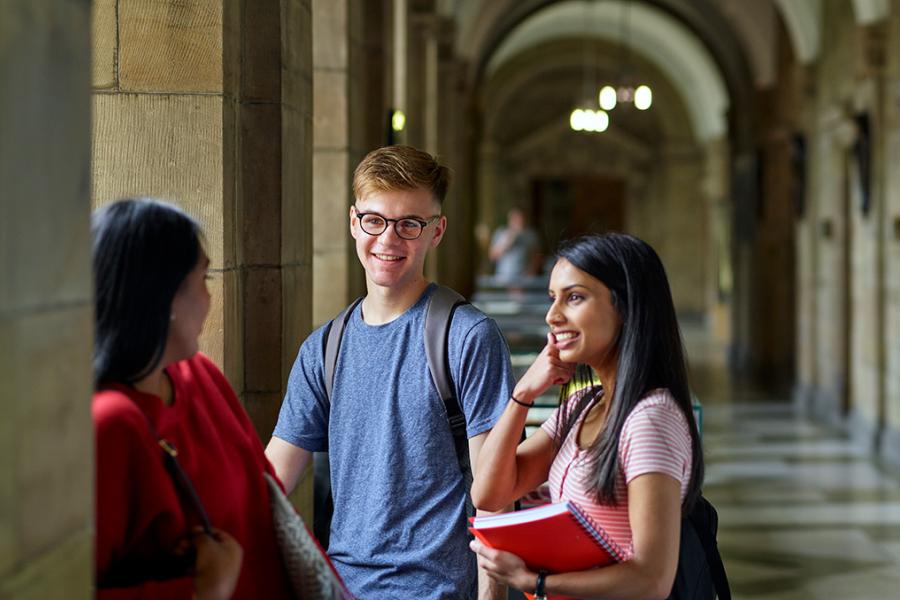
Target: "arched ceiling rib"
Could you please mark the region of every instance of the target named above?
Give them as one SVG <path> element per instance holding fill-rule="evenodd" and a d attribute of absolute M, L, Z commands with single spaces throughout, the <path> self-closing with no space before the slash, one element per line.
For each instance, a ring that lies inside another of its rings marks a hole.
<path fill-rule="evenodd" d="M 727 116 L 731 146 L 737 153 L 748 151 L 754 144 L 755 122 L 757 118 L 754 76 L 746 50 L 728 19 L 717 6 L 720 0 L 633 0 L 632 5 L 657 10 L 668 15 L 693 34 L 716 65 L 728 94 L 730 110 Z M 476 89 L 483 84 L 487 65 L 495 51 L 518 26 L 532 15 L 555 5 L 568 3 L 573 0 L 460 0 L 456 12 L 459 27 L 456 48 L 460 56 L 468 59 L 470 66 L 470 80 Z M 605 4 L 607 0 L 598 1 L 597 5 Z"/>
<path fill-rule="evenodd" d="M 804 64 L 809 64 L 817 58 L 820 50 L 820 45 L 822 13 L 821 0 L 805 0 L 801 2 L 796 0 L 775 0 L 776 4 L 784 18 L 797 59 Z"/>
<path fill-rule="evenodd" d="M 869 25 L 880 21 L 888 16 L 890 12 L 890 0 L 853 0 L 853 4 L 854 12 L 857 23 L 864 25 Z"/>
<path fill-rule="evenodd" d="M 543 43 L 554 40 L 590 37 L 628 45 L 634 53 L 640 54 L 656 65 L 670 80 L 685 100 L 697 139 L 708 140 L 725 135 L 727 131 L 726 117 L 729 103 L 726 87 L 716 64 L 700 41 L 680 21 L 647 4 L 634 4 L 629 7 L 630 36 L 627 40 L 623 37 L 622 16 L 627 4 L 617 0 L 598 3 L 573 0 L 552 5 L 529 16 L 507 36 L 493 54 L 487 66 L 488 76 L 519 53 Z"/>
<path fill-rule="evenodd" d="M 748 58 L 752 71 L 755 85 L 762 89 L 771 87 L 776 82 L 776 53 L 777 45 L 776 10 L 770 1 L 718 0 L 718 4 L 722 12 L 734 29 L 735 33 L 739 38 Z"/>

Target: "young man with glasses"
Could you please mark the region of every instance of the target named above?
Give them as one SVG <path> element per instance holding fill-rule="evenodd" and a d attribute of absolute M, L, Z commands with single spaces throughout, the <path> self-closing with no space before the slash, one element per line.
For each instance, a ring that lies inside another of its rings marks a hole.
<path fill-rule="evenodd" d="M 367 295 L 348 317 L 339 348 L 330 403 L 325 389 L 324 354 L 328 325 L 319 328 L 303 343 L 288 382 L 288 389 L 267 454 L 288 491 L 296 485 L 313 452 L 329 451 L 334 508 L 328 552 L 350 590 L 360 598 L 470 599 L 475 597 L 502 598 L 506 593 L 479 574 L 468 544 L 465 509 L 466 491 L 444 405 L 432 382 L 425 353 L 423 329 L 426 307 L 436 286 L 424 278 L 426 253 L 439 244 L 448 224 L 440 209 L 448 187 L 449 171 L 429 154 L 407 146 L 391 146 L 370 152 L 355 170 L 353 184 L 356 201 L 349 211 L 350 232 L 366 275 Z M 465 418 L 471 464 L 475 465 L 482 442 L 505 408 L 512 388 L 508 349 L 495 323 L 472 306 L 464 303 L 454 311 L 447 342 L 449 373 Z"/>

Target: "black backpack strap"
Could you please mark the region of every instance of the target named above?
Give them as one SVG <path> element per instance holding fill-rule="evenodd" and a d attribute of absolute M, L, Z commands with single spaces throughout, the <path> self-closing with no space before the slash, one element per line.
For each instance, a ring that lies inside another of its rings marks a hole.
<path fill-rule="evenodd" d="M 326 394 L 326 399 L 330 405 L 332 393 L 333 383 L 337 359 L 339 354 L 340 346 L 343 333 L 350 316 L 359 303 L 364 299 L 360 297 L 341 311 L 331 322 L 327 333 L 324 357 L 324 379 Z"/>
<path fill-rule="evenodd" d="M 722 559 L 718 549 L 715 534 L 718 524 L 718 515 L 713 505 L 701 495 L 697 500 L 694 507 L 688 515 L 688 519 L 691 521 L 703 547 L 718 600 L 731 600 L 730 588 Z"/>

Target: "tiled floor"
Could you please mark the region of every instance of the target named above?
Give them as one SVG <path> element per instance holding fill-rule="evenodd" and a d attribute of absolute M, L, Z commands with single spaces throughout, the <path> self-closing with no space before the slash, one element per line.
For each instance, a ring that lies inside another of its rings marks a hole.
<path fill-rule="evenodd" d="M 724 352 L 708 339 L 701 328 L 682 323 L 691 361 L 693 388 L 704 404 L 703 434 L 707 469 L 704 493 L 717 507 L 720 519 L 719 542 L 735 599 L 772 600 L 844 599 L 865 600 L 900 599 L 900 476 L 880 466 L 844 435 L 797 414 L 786 398 L 770 397 L 732 379 L 723 365 Z M 483 295 L 486 311 L 491 312 L 490 299 L 499 302 L 496 316 L 512 347 L 514 368 L 521 374 L 540 347 L 544 327 L 541 312 L 542 293 L 527 295 L 524 312 L 515 310 L 521 296 L 504 304 L 502 295 Z"/>
<path fill-rule="evenodd" d="M 804 419 L 783 403 L 766 402 L 718 404 L 711 400 L 706 405 L 704 435 L 707 466 L 705 493 L 719 509 L 720 523 L 719 541 L 736 599 L 797 600 L 835 598 L 872 599 L 900 598 L 900 478 L 880 467 L 842 434 Z"/>

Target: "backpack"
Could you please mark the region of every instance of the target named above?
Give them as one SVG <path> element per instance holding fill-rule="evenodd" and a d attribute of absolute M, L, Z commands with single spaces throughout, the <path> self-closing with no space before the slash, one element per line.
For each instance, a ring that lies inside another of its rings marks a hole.
<path fill-rule="evenodd" d="M 424 335 L 426 358 L 431 377 L 444 405 L 467 495 L 466 500 L 466 516 L 474 516 L 474 509 L 468 492 L 472 483 L 472 472 L 469 456 L 465 417 L 454 392 L 454 387 L 450 374 L 448 354 L 448 336 L 453 314 L 458 306 L 469 303 L 459 294 L 450 288 L 439 285 L 429 299 L 425 314 Z M 327 453 L 320 453 L 314 455 L 314 513 L 313 526 L 316 537 L 327 549 L 333 508 Z M 364 298 L 360 297 L 338 314 L 330 323 L 327 330 L 324 358 L 324 375 L 327 401 L 330 408 L 334 374 L 343 333 L 350 315 Z"/>
<path fill-rule="evenodd" d="M 726 573 L 717 545 L 716 538 L 718 523 L 718 515 L 712 504 L 701 495 L 697 500 L 692 509 L 682 520 L 678 567 L 673 587 L 667 600 L 711 600 L 717 597 L 720 600 L 732 600 Z"/>

